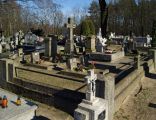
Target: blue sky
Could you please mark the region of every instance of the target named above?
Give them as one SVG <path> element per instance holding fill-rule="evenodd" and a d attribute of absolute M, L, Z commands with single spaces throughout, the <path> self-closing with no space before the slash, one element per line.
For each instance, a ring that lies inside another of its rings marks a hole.
<path fill-rule="evenodd" d="M 71 11 L 72 11 L 72 9 L 76 8 L 80 8 L 78 7 L 83 8 L 89 6 L 90 4 L 93 0 L 53 0 L 57 3 L 60 4 L 63 8 L 62 7 L 63 13 L 65 13 Z M 110 0 L 105 0 L 108 1 Z"/>
<path fill-rule="evenodd" d="M 66 15 L 69 16 L 72 14 L 72 10 L 75 8 L 82 8 L 90 6 L 88 5 L 93 1 L 91 0 L 53 0 L 57 3 L 60 4 L 62 8 L 62 12 Z"/>
<path fill-rule="evenodd" d="M 63 10 L 67 11 L 73 9 L 74 7 L 78 7 L 81 6 L 79 7 L 89 6 L 89 4 L 90 4 L 92 0 L 55 0 L 56 3 L 57 1 L 57 3 L 62 5 L 63 9 Z"/>

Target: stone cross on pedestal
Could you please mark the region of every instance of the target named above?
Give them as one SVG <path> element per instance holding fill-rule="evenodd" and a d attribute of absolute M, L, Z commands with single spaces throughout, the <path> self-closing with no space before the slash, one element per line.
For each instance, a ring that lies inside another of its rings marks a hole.
<path fill-rule="evenodd" d="M 68 42 L 70 51 L 68 52 L 73 53 L 74 51 L 74 45 L 73 34 L 73 30 L 76 26 L 74 23 L 74 22 L 73 18 L 68 18 L 68 23 L 64 25 L 69 29 L 69 41 L 66 42 Z"/>
<path fill-rule="evenodd" d="M 111 120 L 113 119 L 108 119 L 108 101 L 104 99 L 96 97 L 95 96 L 96 86 L 95 81 L 97 80 L 97 76 L 98 75 L 94 74 L 94 69 L 88 71 L 88 75 L 85 78 L 87 84 L 86 99 L 83 99 L 81 103 L 79 104 L 77 109 L 75 110 L 74 115 L 74 120 Z M 112 99 L 114 99 L 113 97 Z"/>
<path fill-rule="evenodd" d="M 93 101 L 95 99 L 96 95 L 96 85 L 95 81 L 97 80 L 97 74 L 94 74 L 94 69 L 92 69 L 88 71 L 88 74 L 85 78 L 85 80 L 87 84 L 86 98 L 86 100 L 91 101 Z"/>

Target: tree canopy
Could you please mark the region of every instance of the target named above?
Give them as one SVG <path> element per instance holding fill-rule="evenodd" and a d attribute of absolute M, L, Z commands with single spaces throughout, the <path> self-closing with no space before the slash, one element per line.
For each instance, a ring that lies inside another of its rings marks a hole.
<path fill-rule="evenodd" d="M 87 36 L 91 35 L 95 35 L 95 27 L 92 21 L 93 20 L 87 19 L 83 21 L 82 20 L 81 27 L 81 35 Z"/>
<path fill-rule="evenodd" d="M 137 0 L 117 0 L 114 2 L 110 2 L 108 5 L 108 26 L 107 31 L 110 32 L 114 32 L 117 34 L 128 35 L 131 31 L 136 34 L 134 35 L 146 36 L 146 35 L 151 33 L 152 26 L 152 22 L 155 18 L 156 21 L 156 11 L 155 13 L 156 7 L 156 0 L 138 0 L 138 2 L 135 1 Z M 90 17 L 90 18 L 95 20 L 94 23 L 96 27 L 96 29 L 98 29 L 100 25 L 100 16 L 99 18 L 100 12 L 98 1 L 93 1 L 90 5 L 89 9 Z M 97 30 L 96 31 L 97 33 Z"/>
<path fill-rule="evenodd" d="M 63 33 L 63 24 L 67 19 L 68 16 L 62 12 L 61 5 L 57 3 L 55 3 L 55 0 L 0 0 L 0 29 L 2 29 L 4 34 L 8 36 L 13 34 L 18 31 L 21 30 L 25 32 L 29 30 L 31 28 L 44 30 L 45 35 L 46 34 L 59 34 Z M 115 32 L 116 34 L 127 35 L 132 31 L 135 35 L 144 36 L 151 33 L 152 28 L 153 20 L 156 20 L 156 0 L 136 0 L 122 0 L 116 0 L 115 2 L 111 2 L 107 5 L 108 9 L 108 19 L 106 32 Z M 89 25 L 85 29 L 93 29 L 91 33 L 89 32 L 86 31 L 85 34 L 96 34 L 101 26 L 100 13 L 100 6 L 98 2 L 98 0 L 93 0 L 90 5 L 89 7 L 82 8 L 82 6 L 78 6 L 72 10 L 74 17 L 74 18 L 77 24 L 77 26 L 79 26 L 74 34 L 79 34 L 82 28 L 81 25 L 82 21 L 89 19 L 93 22 L 91 23 L 90 21 L 90 26 L 92 26 L 93 27 L 89 27 Z M 29 5 L 31 1 L 32 5 Z M 89 23 L 82 23 L 84 24 L 88 24 Z"/>
<path fill-rule="evenodd" d="M 36 29 L 40 29 L 44 30 L 46 34 L 52 33 L 57 34 L 59 34 L 62 27 L 63 17 L 64 17 L 59 4 L 57 4 L 52 0 L 0 0 L 0 29 L 3 29 L 5 35 L 11 35 L 20 30 L 22 30 L 25 32 L 31 29 L 32 28 Z M 30 2 L 32 3 L 30 6 Z"/>

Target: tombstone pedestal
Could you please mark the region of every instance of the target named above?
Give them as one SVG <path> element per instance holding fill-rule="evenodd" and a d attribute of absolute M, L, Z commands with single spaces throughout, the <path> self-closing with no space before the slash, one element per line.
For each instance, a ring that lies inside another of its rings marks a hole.
<path fill-rule="evenodd" d="M 118 51 L 118 52 L 110 54 L 106 53 L 96 52 L 91 53 L 90 55 L 90 59 L 92 60 L 103 61 L 107 61 L 112 62 L 120 59 L 124 57 L 125 55 L 124 51 Z"/>
<path fill-rule="evenodd" d="M 98 102 L 100 100 L 98 99 L 97 98 L 92 96 L 93 95 L 89 93 L 87 94 L 86 92 L 86 99 L 83 99 L 83 101 L 84 103 L 92 105 Z M 92 100 L 87 100 L 89 98 Z M 87 97 L 88 97 L 88 98 L 87 99 Z"/>
<path fill-rule="evenodd" d="M 96 98 L 95 100 L 91 102 L 87 100 L 83 100 L 82 103 L 79 104 L 77 109 L 75 110 L 74 115 L 74 119 L 77 120 L 107 120 L 106 116 L 108 116 L 104 113 L 106 113 L 107 103 L 107 101 L 103 99 L 99 98 Z"/>
<path fill-rule="evenodd" d="M 77 67 L 77 63 L 76 58 L 70 58 L 71 59 L 68 59 L 67 63 L 67 67 L 71 70 L 75 70 L 73 69 Z"/>
<path fill-rule="evenodd" d="M 100 45 L 96 46 L 96 52 L 104 53 L 105 49 L 104 51 L 104 46 Z"/>
<path fill-rule="evenodd" d="M 73 41 L 67 40 L 66 44 L 65 45 L 65 51 L 66 53 L 71 55 L 72 54 L 74 53 L 74 47 L 73 43 L 74 45 Z"/>
<path fill-rule="evenodd" d="M 92 36 L 87 38 L 86 45 L 86 50 L 89 52 L 95 52 L 96 51 L 95 46 L 95 40 L 96 42 L 95 38 L 96 39 L 94 35 L 92 35 Z"/>
<path fill-rule="evenodd" d="M 34 64 L 39 62 L 40 60 L 40 56 L 39 52 L 32 52 L 31 57 L 31 62 Z"/>
<path fill-rule="evenodd" d="M 87 91 L 86 94 L 86 99 L 90 101 L 94 101 L 95 99 L 95 97 L 92 92 Z"/>

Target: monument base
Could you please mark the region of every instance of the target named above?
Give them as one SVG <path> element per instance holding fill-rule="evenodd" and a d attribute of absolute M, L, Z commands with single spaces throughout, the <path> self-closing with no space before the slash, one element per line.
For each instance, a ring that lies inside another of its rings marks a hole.
<path fill-rule="evenodd" d="M 90 104 L 90 100 L 88 103 L 86 100 L 81 101 L 83 102 L 79 104 L 77 109 L 75 110 L 74 115 L 74 119 L 77 120 L 107 120 L 106 115 L 107 117 L 106 113 L 107 109 L 107 104 L 106 100 L 100 98 L 96 98 L 96 100 L 92 101 L 91 100 L 92 104 Z"/>
<path fill-rule="evenodd" d="M 115 53 L 110 54 L 102 53 L 98 52 L 92 53 L 90 55 L 91 60 L 104 61 L 106 61 L 111 62 L 121 58 L 125 56 L 124 51 L 120 51 Z"/>

